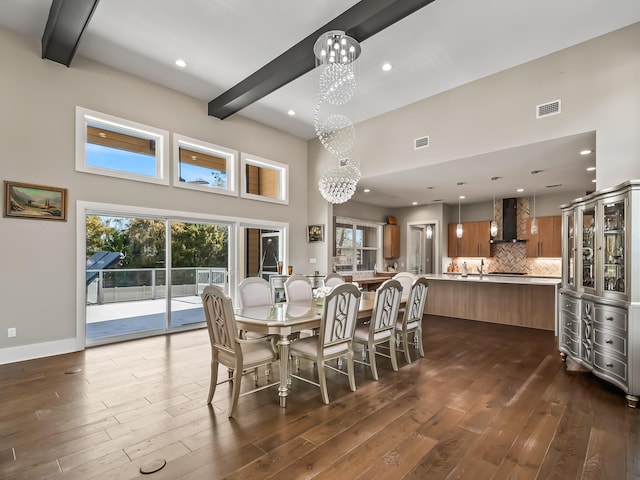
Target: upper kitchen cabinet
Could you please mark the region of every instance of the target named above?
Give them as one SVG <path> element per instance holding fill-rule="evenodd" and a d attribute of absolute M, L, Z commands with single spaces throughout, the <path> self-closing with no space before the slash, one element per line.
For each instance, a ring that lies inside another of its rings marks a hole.
<path fill-rule="evenodd" d="M 385 259 L 394 259 L 400 257 L 400 227 L 396 224 L 385 224 L 384 227 L 384 246 L 383 251 Z"/>
<path fill-rule="evenodd" d="M 558 258 L 562 256 L 562 216 L 549 216 L 547 217 L 537 217 L 538 231 L 535 235 L 531 233 L 531 218 L 527 219 L 527 230 L 528 234 L 526 246 L 526 251 L 527 257 L 535 257 Z"/>
<path fill-rule="evenodd" d="M 456 228 L 457 224 L 448 224 L 448 253 L 450 257 L 487 257 L 491 256 L 490 245 L 490 221 L 481 221 L 479 222 L 469 222 L 463 223 L 463 234 L 462 238 L 456 238 Z"/>

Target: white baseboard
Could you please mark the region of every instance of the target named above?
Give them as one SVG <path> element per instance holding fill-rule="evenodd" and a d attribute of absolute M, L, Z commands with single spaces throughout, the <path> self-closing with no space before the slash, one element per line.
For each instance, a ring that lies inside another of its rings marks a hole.
<path fill-rule="evenodd" d="M 68 353 L 82 350 L 84 346 L 79 346 L 79 341 L 75 338 L 61 340 L 21 346 L 4 348 L 0 349 L 0 365 L 22 361 L 40 358 Z"/>

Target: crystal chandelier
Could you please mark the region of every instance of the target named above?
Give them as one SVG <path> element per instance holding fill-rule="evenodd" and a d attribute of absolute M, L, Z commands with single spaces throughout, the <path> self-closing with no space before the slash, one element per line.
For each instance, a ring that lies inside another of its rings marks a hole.
<path fill-rule="evenodd" d="M 358 42 L 341 31 L 336 30 L 327 32 L 319 37 L 313 48 L 317 65 L 323 68 L 320 78 L 316 105 L 314 112 L 314 125 L 317 136 L 321 143 L 337 160 L 338 164 L 330 167 L 323 173 L 319 181 L 319 191 L 327 201 L 337 204 L 347 202 L 355 192 L 357 184 L 361 176 L 359 166 L 353 151 L 355 143 L 355 128 L 349 118 L 337 109 L 345 106 L 353 97 L 356 87 L 356 79 L 354 71 L 354 63 L 362 51 Z"/>

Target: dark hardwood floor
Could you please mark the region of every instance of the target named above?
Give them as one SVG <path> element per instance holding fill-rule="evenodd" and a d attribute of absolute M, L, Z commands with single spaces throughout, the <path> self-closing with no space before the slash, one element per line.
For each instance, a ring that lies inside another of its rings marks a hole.
<path fill-rule="evenodd" d="M 380 381 L 372 381 L 368 367 L 357 365 L 358 390 L 350 393 L 346 377 L 329 372 L 331 404 L 323 405 L 317 388 L 295 380 L 287 409 L 279 408 L 275 388 L 240 398 L 236 418 L 227 419 L 228 385 L 218 387 L 212 408 L 205 405 L 208 388 L 210 351 L 206 329 L 88 349 L 83 352 L 0 366 L 0 477 L 4 479 L 130 479 L 140 477 L 162 479 L 300 479 L 458 479 L 640 479 L 640 412 L 626 407 L 624 393 L 570 364 L 561 363 L 552 332 L 438 317 L 424 317 L 425 358 L 408 364 L 399 356 L 400 372 L 392 372 L 388 359 L 379 360 Z M 140 475 L 140 466 L 159 457 L 167 461 L 165 468 L 151 475 Z M 313 374 L 313 365 L 302 362 L 301 373 Z M 79 373 L 64 373 L 72 368 L 82 368 Z M 251 387 L 251 377 L 245 377 L 244 384 Z"/>

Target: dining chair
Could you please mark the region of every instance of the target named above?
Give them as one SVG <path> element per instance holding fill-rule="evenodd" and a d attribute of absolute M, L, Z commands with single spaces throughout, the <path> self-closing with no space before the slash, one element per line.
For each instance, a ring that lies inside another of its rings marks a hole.
<path fill-rule="evenodd" d="M 290 348 L 291 356 L 309 359 L 316 363 L 318 372 L 318 382 L 291 373 L 291 376 L 320 388 L 323 402 L 328 405 L 329 399 L 326 382 L 326 368 L 331 369 L 348 376 L 351 392 L 356 390 L 354 367 L 353 338 L 359 307 L 361 293 L 353 284 L 346 283 L 335 286 L 324 298 L 319 333 L 315 336 L 302 338 L 293 342 Z M 347 373 L 326 363 L 330 360 L 339 357 L 347 357 Z"/>
<path fill-rule="evenodd" d="M 375 292 L 374 305 L 370 321 L 366 324 L 357 326 L 354 333 L 354 343 L 362 344 L 369 357 L 369 362 L 355 360 L 356 362 L 370 365 L 372 375 L 374 379 L 378 381 L 378 375 L 376 361 L 376 355 L 380 355 L 391 359 L 393 371 L 398 371 L 395 347 L 395 330 L 402 293 L 402 286 L 398 280 L 388 279 Z M 383 353 L 376 350 L 376 345 L 387 344 L 390 351 L 389 355 Z"/>
<path fill-rule="evenodd" d="M 426 278 L 418 276 L 411 286 L 408 295 L 403 314 L 398 316 L 398 320 L 396 324 L 396 331 L 398 339 L 403 346 L 397 350 L 404 352 L 407 363 L 411 362 L 408 339 L 409 333 L 413 333 L 414 344 L 420 356 L 424 358 L 424 353 L 422 335 L 422 320 L 424 313 L 428 289 L 428 282 Z"/>
<path fill-rule="evenodd" d="M 249 307 L 273 304 L 270 285 L 267 281 L 260 277 L 248 277 L 241 281 L 238 286 L 239 302 L 239 306 L 244 307 Z"/>
<path fill-rule="evenodd" d="M 298 274 L 294 274 L 287 279 L 284 284 L 285 295 L 288 302 L 296 302 L 309 300 L 313 298 L 313 293 L 311 281 L 306 276 Z"/>
<path fill-rule="evenodd" d="M 203 305 L 211 347 L 211 366 L 210 385 L 207 403 L 211 403 L 218 384 L 232 382 L 232 392 L 227 416 L 232 417 L 235 411 L 240 394 L 241 380 L 244 374 L 255 370 L 261 365 L 269 366 L 277 360 L 277 353 L 273 349 L 269 341 L 262 339 L 244 339 L 240 337 L 235 318 L 232 301 L 218 285 L 206 286 L 202 294 Z M 220 363 L 229 369 L 230 374 L 227 380 L 218 382 L 218 367 Z M 242 396 L 262 390 L 280 383 L 276 382 L 259 387 L 256 378 L 254 388 L 242 394 Z"/>
<path fill-rule="evenodd" d="M 339 284 L 344 283 L 345 283 L 345 280 L 343 276 L 337 273 L 329 273 L 324 277 L 324 281 L 323 282 L 325 287 L 333 287 Z"/>
<path fill-rule="evenodd" d="M 417 276 L 410 272 L 397 272 L 392 278 L 395 280 L 399 281 L 402 287 L 403 296 L 407 296 L 410 288 L 415 280 L 416 280 Z"/>

